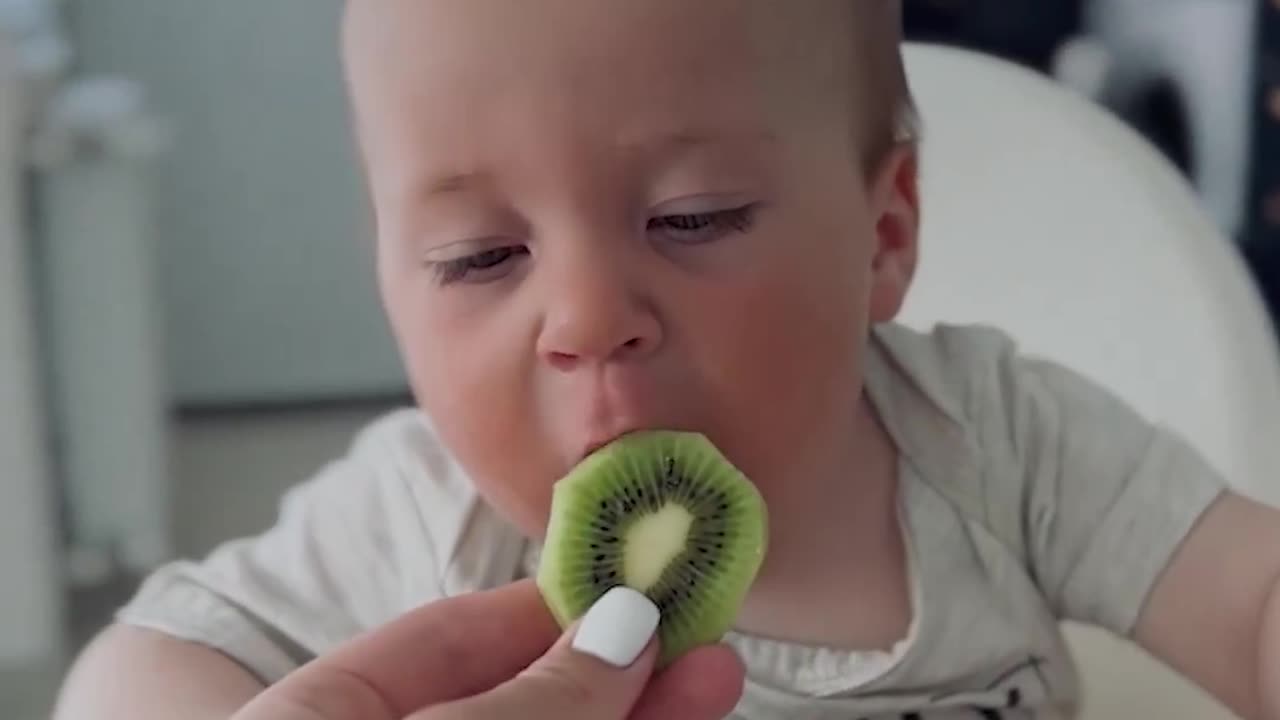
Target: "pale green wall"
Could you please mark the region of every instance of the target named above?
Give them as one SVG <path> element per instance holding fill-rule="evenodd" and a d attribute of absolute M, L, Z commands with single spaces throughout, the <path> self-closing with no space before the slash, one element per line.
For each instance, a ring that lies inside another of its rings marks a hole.
<path fill-rule="evenodd" d="M 368 246 L 361 234 L 361 192 L 348 136 L 336 40 L 340 3 L 335 0 L 73 0 L 69 16 L 82 62 L 90 72 L 123 72 L 146 83 L 158 111 L 177 123 L 178 142 L 162 165 L 159 210 L 170 366 L 179 396 L 185 400 L 228 400 L 396 391 L 402 375 L 376 301 Z"/>

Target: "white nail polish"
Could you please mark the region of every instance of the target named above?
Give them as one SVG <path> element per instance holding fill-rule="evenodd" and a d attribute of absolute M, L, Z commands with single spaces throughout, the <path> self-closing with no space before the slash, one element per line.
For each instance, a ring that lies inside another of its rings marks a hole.
<path fill-rule="evenodd" d="M 629 588 L 618 586 L 608 591 L 586 613 L 572 642 L 572 647 L 577 651 L 594 656 L 611 665 L 621 668 L 631 665 L 643 651 L 653 636 L 659 622 L 660 614 L 656 605 L 641 593 Z"/>

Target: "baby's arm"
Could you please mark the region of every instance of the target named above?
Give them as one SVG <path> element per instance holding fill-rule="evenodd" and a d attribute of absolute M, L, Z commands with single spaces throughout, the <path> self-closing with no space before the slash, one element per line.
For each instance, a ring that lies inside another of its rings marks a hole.
<path fill-rule="evenodd" d="M 212 650 L 151 631 L 123 625 L 115 625 L 100 634 L 81 656 L 69 675 L 52 720 L 168 720 L 181 717 L 191 720 L 226 720 L 263 689 L 262 685 L 238 665 Z"/>
<path fill-rule="evenodd" d="M 1136 640 L 1151 653 L 1204 687 L 1246 720 L 1280 720 L 1280 511 L 1229 493 L 1208 512 L 1187 539 L 1154 590 L 1136 628 Z"/>
<path fill-rule="evenodd" d="M 200 562 L 172 562 L 151 575 L 117 617 L 118 622 L 83 651 L 61 692 L 59 720 L 181 718 L 225 720 L 260 691 L 354 636 L 392 620 L 408 608 L 438 598 L 440 585 L 437 554 L 427 528 L 438 528 L 443 542 L 467 509 L 456 498 L 470 498 L 433 461 L 432 444 L 410 416 L 398 415 L 361 433 L 349 453 L 288 493 L 275 524 L 259 536 L 226 543 Z M 425 506 L 440 513 L 428 518 L 418 509 Z"/>
<path fill-rule="evenodd" d="M 991 415 L 1006 420 L 989 438 L 993 446 L 1008 442 L 1010 454 L 1026 473 L 1028 495 L 1008 505 L 1021 508 L 1032 563 L 1043 591 L 1060 616 L 1098 626 L 1131 640 L 1247 720 L 1280 720 L 1280 512 L 1234 493 L 1219 472 L 1185 439 L 1148 421 L 1115 395 L 1071 370 L 1044 361 L 1006 356 L 1000 363 Z"/>

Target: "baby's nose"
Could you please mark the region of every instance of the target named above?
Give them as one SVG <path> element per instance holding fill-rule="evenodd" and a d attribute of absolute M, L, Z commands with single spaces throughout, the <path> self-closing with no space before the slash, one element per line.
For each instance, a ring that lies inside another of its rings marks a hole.
<path fill-rule="evenodd" d="M 587 262 L 566 263 L 553 277 L 546 278 L 543 323 L 539 340 L 539 353 L 557 368 L 567 370 L 584 363 L 637 359 L 653 352 L 661 342 L 662 327 L 655 307 L 639 284 L 638 270 L 621 262 Z"/>

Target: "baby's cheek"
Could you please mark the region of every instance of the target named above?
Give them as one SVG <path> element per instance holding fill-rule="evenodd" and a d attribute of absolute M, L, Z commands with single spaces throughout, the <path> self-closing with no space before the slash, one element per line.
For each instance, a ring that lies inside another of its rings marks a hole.
<path fill-rule="evenodd" d="M 751 316 L 761 319 L 761 329 L 744 328 L 734 340 L 741 349 L 734 362 L 738 377 L 733 379 L 741 391 L 741 400 L 758 410 L 755 416 L 771 427 L 760 428 L 765 432 L 798 432 L 813 423 L 827 420 L 825 409 L 836 399 L 832 396 L 853 381 L 851 364 L 851 339 L 856 332 L 852 315 L 802 307 L 800 312 L 786 312 L 787 308 L 764 306 Z"/>
<path fill-rule="evenodd" d="M 859 338 L 866 331 L 855 288 L 833 274 L 811 272 L 805 281 L 777 275 L 768 283 L 745 288 L 733 299 L 736 316 L 748 321 L 703 323 L 708 341 L 703 351 L 715 356 L 703 365 L 715 368 L 715 402 L 724 437 L 734 447 L 726 449 L 754 468 L 762 482 L 786 478 L 797 454 L 820 452 L 832 441 L 831 435 L 842 430 L 856 400 Z"/>
<path fill-rule="evenodd" d="M 530 535 L 542 534 L 550 498 L 550 478 L 555 474 L 554 460 L 547 455 L 548 442 L 540 436 L 527 379 L 527 371 L 518 353 L 478 350 L 456 334 L 452 343 L 436 343 L 437 349 L 425 350 L 419 354 L 413 374 L 420 405 L 433 422 L 437 433 L 477 488 L 504 517 Z"/>

